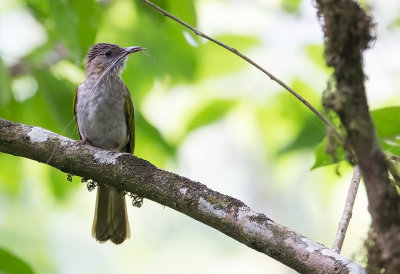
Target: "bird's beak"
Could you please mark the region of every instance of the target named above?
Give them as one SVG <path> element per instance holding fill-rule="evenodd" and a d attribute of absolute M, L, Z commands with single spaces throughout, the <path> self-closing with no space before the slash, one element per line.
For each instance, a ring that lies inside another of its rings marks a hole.
<path fill-rule="evenodd" d="M 126 53 L 130 54 L 140 51 L 145 50 L 145 48 L 138 46 L 132 46 L 134 47 L 129 47 L 123 48 L 128 52 Z"/>

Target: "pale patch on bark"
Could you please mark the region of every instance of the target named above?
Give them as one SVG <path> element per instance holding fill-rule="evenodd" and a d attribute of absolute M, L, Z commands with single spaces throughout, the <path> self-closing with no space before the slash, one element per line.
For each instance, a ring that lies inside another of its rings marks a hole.
<path fill-rule="evenodd" d="M 210 213 L 215 216 L 219 218 L 225 218 L 226 214 L 224 210 L 215 208 L 215 206 L 202 197 L 200 197 L 199 202 L 199 209 L 208 213 Z"/>
<path fill-rule="evenodd" d="M 61 146 L 67 146 L 71 145 L 71 140 L 68 138 L 62 137 L 60 138 L 59 138 Z"/>
<path fill-rule="evenodd" d="M 325 247 L 321 245 L 317 244 L 314 242 L 313 242 L 306 238 L 302 238 L 301 240 L 306 244 L 306 250 L 311 253 L 321 249 L 324 249 Z"/>
<path fill-rule="evenodd" d="M 184 187 L 182 188 L 181 188 L 178 190 L 181 195 L 186 195 L 188 188 Z"/>
<path fill-rule="evenodd" d="M 44 142 L 48 140 L 48 135 L 47 131 L 42 129 L 43 128 L 36 127 L 32 127 L 28 133 L 27 134 L 29 137 L 31 141 L 31 142 L 36 143 L 40 143 Z"/>
<path fill-rule="evenodd" d="M 245 206 L 241 207 L 240 207 L 237 213 L 237 217 L 238 221 L 239 221 L 245 217 L 250 214 L 254 215 L 254 212 L 251 212 L 251 209 L 248 207 L 243 207 Z"/>
<path fill-rule="evenodd" d="M 364 274 L 366 273 L 364 268 L 363 268 L 359 265 L 343 257 L 339 254 L 332 250 L 327 248 L 326 248 L 321 251 L 322 255 L 329 257 L 331 257 L 338 261 L 340 261 L 341 264 L 346 265 L 346 267 L 349 271 L 349 273 L 356 274 Z"/>
<path fill-rule="evenodd" d="M 120 154 L 116 154 L 110 155 L 110 152 L 106 151 L 99 151 L 94 154 L 94 157 L 99 163 L 104 164 L 116 164 L 117 162 L 117 158 L 118 158 Z"/>
<path fill-rule="evenodd" d="M 260 215 L 248 207 L 242 207 L 238 210 L 237 217 L 238 222 L 242 224 L 244 232 L 249 234 L 256 235 L 259 237 L 265 238 L 269 238 L 273 237 L 273 234 L 271 230 L 267 228 L 266 224 L 268 224 L 268 220 L 266 223 L 257 221 L 257 217 Z"/>

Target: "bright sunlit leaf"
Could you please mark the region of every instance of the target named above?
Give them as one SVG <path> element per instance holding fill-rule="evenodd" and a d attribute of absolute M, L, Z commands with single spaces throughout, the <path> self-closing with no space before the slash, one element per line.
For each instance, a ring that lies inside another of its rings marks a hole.
<path fill-rule="evenodd" d="M 385 152 L 391 154 L 395 155 L 400 156 L 400 107 L 390 107 L 386 108 L 383 108 L 371 111 L 371 115 L 374 122 L 379 140 L 382 147 Z"/>
<path fill-rule="evenodd" d="M 376 130 L 380 144 L 385 153 L 400 156 L 400 107 L 387 107 L 371 111 L 371 116 L 375 125 Z M 334 158 L 328 153 L 326 152 L 327 142 L 327 138 L 325 138 L 318 146 L 315 152 L 315 162 L 312 168 L 313 169 L 320 167 L 337 163 L 342 160 L 344 160 L 344 152 L 342 147 L 338 143 L 336 149 L 337 153 Z"/>
<path fill-rule="evenodd" d="M 321 143 L 317 146 L 315 153 L 315 160 L 314 164 L 311 169 L 312 170 L 321 167 L 329 165 L 335 164 L 343 160 L 344 160 L 344 151 L 342 146 L 338 143 L 334 145 L 330 144 L 328 144 L 328 140 L 326 136 Z M 331 146 L 328 150 L 333 151 L 335 151 L 332 153 L 327 153 L 327 146 Z"/>

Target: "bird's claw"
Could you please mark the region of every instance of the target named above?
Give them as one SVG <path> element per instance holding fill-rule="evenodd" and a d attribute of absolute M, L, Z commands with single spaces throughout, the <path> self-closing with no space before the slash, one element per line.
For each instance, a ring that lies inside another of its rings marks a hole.
<path fill-rule="evenodd" d="M 76 142 L 75 145 L 77 146 L 81 146 L 89 143 L 89 140 L 87 139 L 83 139 L 81 140 Z"/>

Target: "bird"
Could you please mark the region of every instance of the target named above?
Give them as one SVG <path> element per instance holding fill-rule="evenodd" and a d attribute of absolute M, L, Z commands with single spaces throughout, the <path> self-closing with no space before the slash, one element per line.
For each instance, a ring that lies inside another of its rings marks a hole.
<path fill-rule="evenodd" d="M 124 48 L 112 43 L 97 43 L 90 48 L 86 56 L 85 81 L 77 87 L 73 101 L 75 118 L 80 138 L 78 145 L 89 144 L 113 152 L 123 152 L 134 153 L 135 143 L 135 131 L 134 108 L 130 92 L 122 80 L 121 75 L 130 54 L 144 50 L 144 47 L 137 46 Z M 126 206 L 125 195 L 112 186 L 99 184 L 97 190 L 97 196 L 92 231 L 92 235 L 100 244 L 109 240 L 115 244 L 120 244 L 130 237 L 130 230 Z"/>

